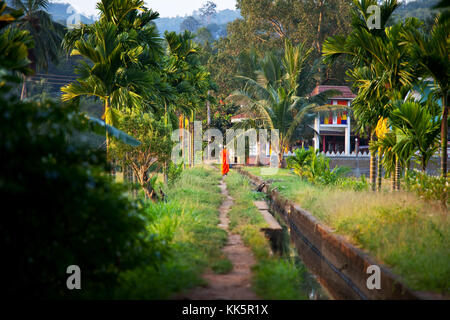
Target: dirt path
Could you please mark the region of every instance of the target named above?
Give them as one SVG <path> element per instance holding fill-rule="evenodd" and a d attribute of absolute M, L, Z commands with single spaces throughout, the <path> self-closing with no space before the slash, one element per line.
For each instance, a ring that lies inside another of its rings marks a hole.
<path fill-rule="evenodd" d="M 220 185 L 221 192 L 226 198 L 219 209 L 220 213 L 220 223 L 218 226 L 228 232 L 228 241 L 223 250 L 233 265 L 233 269 L 227 274 L 216 274 L 211 271 L 209 271 L 202 276 L 208 284 L 204 287 L 199 287 L 194 289 L 188 293 L 178 297 L 178 299 L 203 300 L 255 300 L 260 298 L 251 290 L 251 267 L 255 264 L 255 260 L 250 249 L 244 245 L 240 235 L 230 233 L 228 229 L 229 222 L 228 213 L 233 203 L 233 199 L 229 196 L 226 185 L 223 178 Z"/>

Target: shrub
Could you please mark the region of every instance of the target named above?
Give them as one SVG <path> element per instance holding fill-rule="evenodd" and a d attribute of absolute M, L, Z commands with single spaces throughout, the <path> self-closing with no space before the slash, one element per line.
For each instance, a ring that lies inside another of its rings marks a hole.
<path fill-rule="evenodd" d="M 57 104 L 51 101 L 33 102 L 20 102 L 14 95 L 7 98 L 0 96 L 0 165 L 2 169 L 0 180 L 0 198 L 3 208 L 3 219 L 0 229 L 3 252 L 2 274 L 7 275 L 3 283 L 3 291 L 10 297 L 27 297 L 50 298 L 107 296 L 122 271 L 132 269 L 140 264 L 155 265 L 164 256 L 165 246 L 144 229 L 149 222 L 138 203 L 130 202 L 123 186 L 112 182 L 112 178 L 106 172 L 107 168 L 104 152 L 92 149 L 79 140 L 68 144 L 68 137 L 88 128 L 87 119 L 79 114 L 74 106 Z M 66 270 L 69 265 L 78 265 L 81 270 L 82 290 L 68 291 L 66 285 L 67 275 Z"/>
<path fill-rule="evenodd" d="M 287 160 L 288 168 L 291 168 L 298 175 L 303 178 L 304 178 L 313 183 L 325 185 L 336 185 L 350 170 L 348 167 L 335 167 L 332 171 L 330 168 L 329 159 L 324 155 L 312 149 L 307 150 L 302 148 L 295 150 L 294 155 Z"/>
<path fill-rule="evenodd" d="M 168 181 L 169 185 L 172 185 L 180 178 L 183 171 L 183 163 L 181 163 L 177 165 L 175 163 L 171 162 L 170 161 L 168 168 Z"/>
<path fill-rule="evenodd" d="M 365 191 L 369 189 L 369 184 L 365 176 L 361 175 L 360 179 L 352 178 L 343 178 L 339 185 L 342 189 L 348 189 L 356 191 Z"/>
<path fill-rule="evenodd" d="M 448 190 L 450 179 L 450 177 L 445 178 L 441 176 L 437 177 L 428 175 L 424 172 L 416 170 L 408 170 L 405 176 L 405 180 L 406 190 L 414 192 L 421 197 L 427 200 L 436 200 L 442 202 L 448 206 L 450 198 L 448 196 Z"/>

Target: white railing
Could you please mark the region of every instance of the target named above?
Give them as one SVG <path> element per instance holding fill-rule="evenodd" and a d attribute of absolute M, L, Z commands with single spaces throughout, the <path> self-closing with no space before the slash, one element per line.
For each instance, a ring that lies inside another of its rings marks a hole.
<path fill-rule="evenodd" d="M 321 154 L 325 154 L 325 156 L 334 158 L 335 157 L 356 157 L 356 153 L 354 151 L 350 154 L 345 154 L 345 152 L 325 152 L 327 153 L 321 152 Z M 361 151 L 358 153 L 358 157 L 363 158 L 368 158 L 370 157 L 370 153 L 362 152 Z M 284 153 L 284 157 L 290 157 L 294 155 L 294 153 L 289 151 L 288 153 Z"/>

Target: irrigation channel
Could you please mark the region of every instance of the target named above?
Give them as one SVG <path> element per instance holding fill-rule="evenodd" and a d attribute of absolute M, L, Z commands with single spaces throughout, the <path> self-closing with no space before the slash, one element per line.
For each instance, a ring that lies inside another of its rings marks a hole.
<path fill-rule="evenodd" d="M 270 210 L 276 217 L 287 225 L 288 232 L 283 231 L 283 237 L 288 237 L 302 261 L 329 295 L 333 299 L 369 300 L 439 299 L 443 297 L 432 293 L 413 291 L 403 283 L 401 279 L 388 268 L 380 263 L 364 252 L 355 247 L 328 227 L 317 220 L 314 216 L 283 196 L 275 189 L 270 187 L 270 183 L 238 167 L 237 171 L 242 175 L 247 177 L 258 189 L 267 195 Z M 375 265 L 380 268 L 381 288 L 375 290 L 367 287 L 368 272 L 368 267 Z M 285 240 L 273 240 L 274 243 L 285 243 Z"/>
<path fill-rule="evenodd" d="M 303 269 L 303 280 L 301 289 L 310 300 L 326 300 L 330 299 L 330 294 L 318 281 L 316 277 L 306 269 L 306 266 L 298 254 L 297 250 L 293 241 L 291 240 L 289 228 L 280 216 L 271 210 L 267 201 L 267 196 L 262 191 L 258 190 L 258 185 L 253 184 L 253 192 L 258 194 L 255 198 L 263 199 L 264 200 L 255 201 L 255 205 L 263 216 L 269 226 L 269 227 L 262 230 L 270 241 L 271 249 L 273 253 L 278 255 L 283 259 L 288 259 L 295 262 L 294 263 L 297 267 Z"/>

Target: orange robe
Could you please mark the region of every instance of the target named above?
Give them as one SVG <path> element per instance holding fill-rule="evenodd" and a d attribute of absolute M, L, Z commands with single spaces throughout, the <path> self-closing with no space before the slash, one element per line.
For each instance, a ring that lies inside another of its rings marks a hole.
<path fill-rule="evenodd" d="M 226 149 L 224 148 L 221 153 L 222 161 L 221 168 L 221 172 L 223 176 L 229 172 L 229 168 L 228 153 Z"/>

